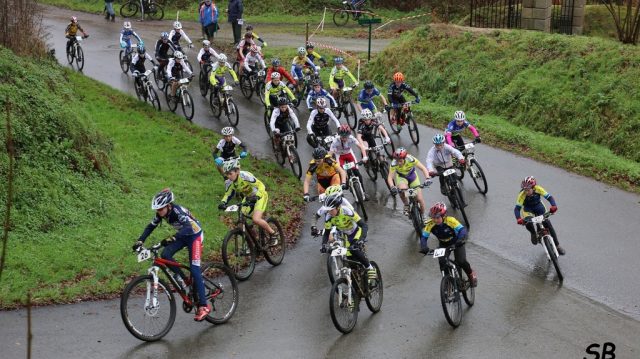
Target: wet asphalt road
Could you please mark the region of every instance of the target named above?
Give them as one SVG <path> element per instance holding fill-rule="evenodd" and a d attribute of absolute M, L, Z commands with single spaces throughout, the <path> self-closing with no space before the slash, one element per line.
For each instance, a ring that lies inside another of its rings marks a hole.
<path fill-rule="evenodd" d="M 118 300 L 39 308 L 34 310 L 34 358 L 93 358 L 254 357 L 312 358 L 333 357 L 445 357 L 538 358 L 542 357 L 583 358 L 588 344 L 614 342 L 617 358 L 640 358 L 640 304 L 637 283 L 639 244 L 640 197 L 605 185 L 483 144 L 475 151 L 490 183 L 487 196 L 480 195 L 465 177 L 467 209 L 471 225 L 467 256 L 479 276 L 475 307 L 466 309 L 461 327 L 453 331 L 444 319 L 439 297 L 439 274 L 436 260 L 420 255 L 409 222 L 396 208 L 383 183 L 374 184 L 365 177 L 366 189 L 373 198 L 368 207 L 370 228 L 368 256 L 379 263 L 384 278 L 384 301 L 381 312 L 373 316 L 363 305 L 355 332 L 344 337 L 332 326 L 328 303 L 330 285 L 325 273 L 325 258 L 319 254 L 319 242 L 308 236 L 308 223 L 296 247 L 288 252 L 282 265 L 274 268 L 261 262 L 250 281 L 240 284 L 240 307 L 229 323 L 218 327 L 192 322 L 192 316 L 180 312 L 172 330 L 160 343 L 144 344 L 130 335 L 120 321 Z M 522 177 L 532 174 L 556 197 L 560 210 L 552 219 L 567 254 L 560 261 L 566 281 L 559 288 L 553 268 L 547 262 L 541 247 L 531 247 L 526 230 L 514 223 L 513 205 Z M 83 24 L 92 36 L 83 43 L 87 60 L 85 74 L 133 95 L 132 79 L 122 74 L 117 64 L 118 48 L 116 34 L 120 24 L 105 23 L 99 16 L 82 15 Z M 255 155 L 272 159 L 273 155 L 262 124 L 262 109 L 255 98 L 247 102 L 238 91 L 236 97 L 241 116 L 237 134 Z M 0 344 L 3 359 L 25 356 L 25 311 L 0 312 Z M 194 123 L 217 131 L 227 124 L 211 117 L 206 100 L 200 98 L 196 83 L 189 87 L 197 102 Z M 406 129 L 394 141 L 406 146 L 410 152 L 424 161 L 434 129 L 420 126 L 421 146 L 412 146 Z M 56 35 L 63 33 L 67 12 L 51 10 L 44 21 Z M 149 45 L 155 41 L 158 23 L 146 32 L 147 24 L 133 24 Z M 443 199 L 436 187 L 425 192 L 428 204 Z M 58 35 L 54 42 L 59 59 L 64 55 L 64 41 Z M 308 161 L 311 147 L 301 141 L 301 153 Z M 303 127 L 309 114 L 303 109 L 300 117 Z M 315 205 L 307 209 L 309 219 Z M 193 60 L 196 52 L 187 52 Z"/>

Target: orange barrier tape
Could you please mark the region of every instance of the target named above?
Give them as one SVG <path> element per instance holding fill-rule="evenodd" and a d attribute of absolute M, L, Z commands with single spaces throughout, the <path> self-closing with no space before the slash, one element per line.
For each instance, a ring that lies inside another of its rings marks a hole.
<path fill-rule="evenodd" d="M 380 29 L 393 22 L 397 21 L 410 19 L 430 15 L 430 13 L 425 13 L 423 14 L 422 14 L 411 16 L 395 19 L 390 20 L 382 25 L 372 30 L 374 30 L 375 31 Z"/>
<path fill-rule="evenodd" d="M 345 55 L 345 56 L 353 58 L 357 58 L 356 57 L 348 53 L 347 52 L 336 47 L 321 43 L 317 42 L 312 42 L 310 41 L 309 43 L 314 45 L 314 46 L 326 49 L 329 49 Z"/>

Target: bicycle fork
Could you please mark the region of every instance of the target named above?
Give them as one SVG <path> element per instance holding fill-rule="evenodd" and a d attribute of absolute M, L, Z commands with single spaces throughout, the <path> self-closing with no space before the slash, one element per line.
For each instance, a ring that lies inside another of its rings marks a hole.
<path fill-rule="evenodd" d="M 158 272 L 159 268 L 157 266 L 153 266 L 148 269 L 148 274 L 152 275 L 153 281 L 152 283 L 147 282 L 146 294 L 145 305 L 145 309 L 152 317 L 156 314 L 159 307 L 158 296 L 158 289 L 159 281 Z"/>

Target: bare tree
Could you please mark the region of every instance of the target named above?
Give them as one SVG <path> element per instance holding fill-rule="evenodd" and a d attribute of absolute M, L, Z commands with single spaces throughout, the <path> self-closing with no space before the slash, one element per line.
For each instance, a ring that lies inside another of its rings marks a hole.
<path fill-rule="evenodd" d="M 623 43 L 632 44 L 637 44 L 640 27 L 640 0 L 601 0 L 601 1 L 611 14 L 615 24 L 619 40 Z"/>
<path fill-rule="evenodd" d="M 46 47 L 43 40 L 44 30 L 43 32 L 41 11 L 35 0 L 2 0 L 0 3 L 0 45 L 11 49 L 19 55 L 40 57 L 46 55 Z"/>

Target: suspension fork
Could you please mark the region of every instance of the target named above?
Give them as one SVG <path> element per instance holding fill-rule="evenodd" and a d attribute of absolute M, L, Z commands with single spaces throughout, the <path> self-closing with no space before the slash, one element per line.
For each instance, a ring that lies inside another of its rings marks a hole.
<path fill-rule="evenodd" d="M 148 274 L 152 276 L 152 282 L 151 284 L 147 282 L 146 294 L 145 305 L 145 309 L 157 308 L 158 304 L 158 290 L 159 280 L 158 273 L 159 269 L 157 266 L 153 266 L 148 269 Z"/>

